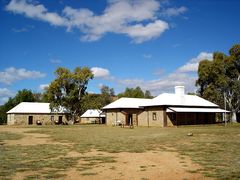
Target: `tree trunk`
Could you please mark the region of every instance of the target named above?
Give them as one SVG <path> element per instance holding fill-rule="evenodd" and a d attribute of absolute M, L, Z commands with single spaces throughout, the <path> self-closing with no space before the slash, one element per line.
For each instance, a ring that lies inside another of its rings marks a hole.
<path fill-rule="evenodd" d="M 237 117 L 236 119 L 237 115 L 236 117 L 236 112 L 233 111 L 232 114 L 231 121 L 233 122 L 237 122 Z"/>

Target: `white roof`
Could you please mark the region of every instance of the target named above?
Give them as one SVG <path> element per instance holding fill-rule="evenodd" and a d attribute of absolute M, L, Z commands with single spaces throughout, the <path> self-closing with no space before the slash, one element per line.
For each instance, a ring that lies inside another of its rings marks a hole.
<path fill-rule="evenodd" d="M 166 93 L 164 93 L 154 98 L 150 103 L 144 105 L 147 106 L 159 106 L 163 105 L 170 106 L 190 106 L 207 107 L 217 107 L 219 106 L 215 104 L 200 97 L 195 95 L 181 95 Z"/>
<path fill-rule="evenodd" d="M 222 109 L 218 108 L 184 108 L 180 107 L 182 108 L 176 107 L 169 107 L 168 109 L 167 107 L 167 112 L 205 112 L 220 113 L 228 112 L 230 111 L 226 111 Z"/>
<path fill-rule="evenodd" d="M 140 106 L 143 106 L 149 103 L 150 103 L 151 99 L 137 98 L 121 98 L 113 102 L 108 105 L 103 107 L 102 109 L 108 109 L 125 108 L 140 108 Z"/>
<path fill-rule="evenodd" d="M 104 113 L 103 115 L 102 112 L 102 111 L 98 109 L 91 109 L 87 110 L 83 115 L 82 113 L 81 118 L 88 118 L 101 117 L 105 117 Z"/>
<path fill-rule="evenodd" d="M 182 95 L 176 94 L 164 93 L 152 99 L 134 98 L 121 98 L 106 106 L 101 109 L 107 109 L 126 108 L 138 108 L 152 106 L 180 106 L 201 107 L 205 108 L 205 111 L 207 107 L 214 108 L 219 108 L 219 106 L 213 103 L 198 96 L 194 95 Z"/>
<path fill-rule="evenodd" d="M 22 102 L 7 112 L 7 114 L 14 113 L 68 113 L 68 110 L 67 112 L 66 108 L 61 107 L 52 111 L 51 111 L 50 107 L 50 103 L 46 103 L 32 102 Z"/>

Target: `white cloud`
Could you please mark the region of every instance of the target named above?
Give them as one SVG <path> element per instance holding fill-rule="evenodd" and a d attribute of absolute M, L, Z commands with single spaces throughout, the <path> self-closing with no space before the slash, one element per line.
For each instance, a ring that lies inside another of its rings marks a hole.
<path fill-rule="evenodd" d="M 211 60 L 213 59 L 213 55 L 212 53 L 204 52 L 200 52 L 198 56 L 191 59 L 184 65 L 178 68 L 173 72 L 164 77 L 155 80 L 144 82 L 144 86 L 142 87 L 146 87 L 152 92 L 156 95 L 162 92 L 169 92 L 174 91 L 174 86 L 179 85 L 184 85 L 186 90 L 186 92 L 195 92 L 196 90 L 195 83 L 197 79 L 197 75 L 196 73 L 198 69 L 199 62 L 205 59 Z"/>
<path fill-rule="evenodd" d="M 37 5 L 28 3 L 24 0 L 11 0 L 9 4 L 6 6 L 6 10 L 10 11 L 17 14 L 22 14 L 28 17 L 41 20 L 49 23 L 56 26 L 62 26 L 67 24 L 67 20 L 56 13 L 50 13 L 43 5 L 39 4 Z"/>
<path fill-rule="evenodd" d="M 178 85 L 182 85 L 185 86 L 186 92 L 196 92 L 195 81 L 196 83 L 197 78 L 197 74 L 196 74 L 199 62 L 204 59 L 212 60 L 213 57 L 212 54 L 213 53 L 201 52 L 198 56 L 189 60 L 185 65 L 178 68 L 170 74 L 163 76 L 164 70 L 165 69 L 159 69 L 154 72 L 154 75 L 161 75 L 161 78 L 151 80 L 137 79 L 138 78 L 130 79 L 121 79 L 114 77 L 116 78 L 110 79 L 114 82 L 123 90 L 127 87 L 131 87 L 131 88 L 139 86 L 144 90 L 150 90 L 153 95 L 159 95 L 160 93 L 167 92 L 174 92 L 174 86 Z"/>
<path fill-rule="evenodd" d="M 12 31 L 15 33 L 20 33 L 27 32 L 35 28 L 33 25 L 27 25 L 26 27 L 18 28 L 12 28 Z"/>
<path fill-rule="evenodd" d="M 43 4 L 35 4 L 28 2 L 25 0 L 11 0 L 9 4 L 6 6 L 6 10 L 18 14 L 22 14 L 30 18 L 41 20 L 55 26 L 61 26 L 66 27 L 69 32 L 73 28 L 77 28 L 83 35 L 80 40 L 87 41 L 95 41 L 100 39 L 107 33 L 123 34 L 131 38 L 133 43 L 142 43 L 142 42 L 157 38 L 169 28 L 168 22 L 158 19 L 159 11 L 168 16 L 176 16 L 185 12 L 186 8 L 185 7 L 164 9 L 161 5 L 159 1 L 155 0 L 110 0 L 102 14 L 96 14 L 90 10 L 83 8 L 77 9 L 67 6 L 62 10 L 61 14 L 54 12 L 50 12 Z"/>
<path fill-rule="evenodd" d="M 132 38 L 134 43 L 141 43 L 145 41 L 159 37 L 163 32 L 169 28 L 169 27 L 167 23 L 161 20 L 157 20 L 144 26 L 143 24 L 137 24 L 132 26 L 128 26 L 124 28 L 123 33 L 125 33 Z"/>
<path fill-rule="evenodd" d="M 184 73 L 178 73 L 174 72 L 162 78 L 145 82 L 144 85 L 144 87 L 148 87 L 146 88 L 151 91 L 154 95 L 158 95 L 159 93 L 168 92 L 173 92 L 174 90 L 174 86 L 178 85 L 182 85 L 185 86 L 186 91 L 189 92 L 195 92 L 196 88 L 195 86 L 196 76 L 189 76 L 188 74 Z"/>
<path fill-rule="evenodd" d="M 62 61 L 59 59 L 50 59 L 50 62 L 53 64 L 60 64 Z"/>
<path fill-rule="evenodd" d="M 160 69 L 156 69 L 153 73 L 153 75 L 160 76 L 164 74 L 165 70 L 162 68 L 158 68 Z"/>
<path fill-rule="evenodd" d="M 8 85 L 14 82 L 15 81 L 27 79 L 32 79 L 41 78 L 46 76 L 47 75 L 38 71 L 30 71 L 23 68 L 17 69 L 13 67 L 12 67 L 5 69 L 6 70 L 0 72 L 0 83 L 8 84 Z"/>
<path fill-rule="evenodd" d="M 117 79 L 116 81 L 120 84 L 125 86 L 130 87 L 142 86 L 144 82 L 144 80 L 140 79 Z"/>
<path fill-rule="evenodd" d="M 163 12 L 159 13 L 163 16 L 172 17 L 173 16 L 177 16 L 186 12 L 187 10 L 187 8 L 183 6 L 182 7 L 176 8 L 176 7 L 164 9 Z"/>
<path fill-rule="evenodd" d="M 40 86 L 39 84 L 39 89 L 43 91 L 44 90 L 46 90 L 49 86 L 49 84 L 41 84 Z"/>
<path fill-rule="evenodd" d="M 29 30 L 27 28 L 23 28 L 15 29 L 17 28 L 12 28 L 12 31 L 16 33 L 27 32 Z"/>
<path fill-rule="evenodd" d="M 8 89 L 6 88 L 0 88 L 0 105 L 6 103 L 4 102 L 8 102 L 6 101 L 10 98 L 8 97 L 13 97 L 14 95 L 15 94 Z"/>
<path fill-rule="evenodd" d="M 110 77 L 110 73 L 108 69 L 106 69 L 99 67 L 92 67 L 91 70 L 94 75 L 95 78 L 99 78 L 108 79 Z"/>
<path fill-rule="evenodd" d="M 14 95 L 14 93 L 12 93 L 9 89 L 5 88 L 0 88 L 0 97 L 2 97 L 6 96 L 10 97 Z"/>
<path fill-rule="evenodd" d="M 191 72 L 197 72 L 199 64 L 200 61 L 205 60 L 212 60 L 213 58 L 213 54 L 211 53 L 205 52 L 201 52 L 197 57 L 193 58 L 188 62 L 184 65 L 178 68 L 177 71 L 180 72 L 184 73 Z"/>
<path fill-rule="evenodd" d="M 189 76 L 188 74 L 184 73 L 178 73 L 174 72 L 167 75 L 167 76 L 156 79 L 145 81 L 147 80 L 141 79 L 114 79 L 118 86 L 122 91 L 127 87 L 133 88 L 138 86 L 145 91 L 146 90 L 150 90 L 152 94 L 152 95 L 156 96 L 160 94 L 161 93 L 170 92 L 174 92 L 174 87 L 177 85 L 181 85 L 185 86 L 186 92 L 194 92 L 196 91 L 195 82 L 197 78 L 196 76 Z"/>
<path fill-rule="evenodd" d="M 143 54 L 143 58 L 147 59 L 151 59 L 152 57 L 152 55 L 150 54 Z"/>

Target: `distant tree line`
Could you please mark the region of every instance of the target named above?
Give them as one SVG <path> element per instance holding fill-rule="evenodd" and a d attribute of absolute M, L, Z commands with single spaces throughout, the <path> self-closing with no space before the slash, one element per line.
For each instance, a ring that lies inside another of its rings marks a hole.
<path fill-rule="evenodd" d="M 153 97 L 150 92 L 151 91 L 146 90 L 144 93 L 143 90 L 139 87 L 133 88 L 129 88 L 127 87 L 123 93 L 119 93 L 118 96 L 119 98 L 123 97 L 138 98 L 151 98 Z"/>
<path fill-rule="evenodd" d="M 132 88 L 126 88 L 124 92 L 120 93 L 116 96 L 115 95 L 114 89 L 107 86 L 102 86 L 100 94 L 93 94 L 85 92 L 89 81 L 94 78 L 91 70 L 87 67 L 77 67 L 72 71 L 63 67 L 58 67 L 55 72 L 55 79 L 50 84 L 48 88 L 42 93 L 34 93 L 30 90 L 25 89 L 18 91 L 15 97 L 9 99 L 4 105 L 0 106 L 0 124 L 6 123 L 7 117 L 5 113 L 21 102 L 49 102 L 51 108 L 58 108 L 59 106 L 63 106 L 70 110 L 73 123 L 78 115 L 79 116 L 88 109 L 98 109 L 112 102 L 118 98 L 124 97 L 141 98 L 152 98 L 151 92 L 147 90 L 144 92 L 140 87 Z M 195 85 L 198 87 L 197 94 L 200 96 L 217 104 L 222 108 L 224 108 L 224 102 L 226 102 L 226 108 L 232 112 L 233 121 L 240 113 L 240 44 L 232 46 L 229 51 L 229 56 L 221 52 L 215 52 L 212 61 L 204 60 L 199 63 L 198 72 L 198 78 Z"/>
<path fill-rule="evenodd" d="M 119 94 L 116 96 L 113 88 L 109 88 L 108 86 L 102 86 L 100 90 L 100 94 L 95 94 L 86 92 L 87 87 L 89 80 L 95 78 L 91 71 L 88 67 L 76 67 L 72 72 L 68 69 L 63 67 L 58 67 L 55 72 L 55 78 L 45 90 L 43 93 L 34 93 L 30 90 L 24 89 L 18 91 L 15 97 L 9 99 L 4 105 L 0 106 L 0 124 L 5 124 L 7 120 L 7 116 L 6 112 L 22 102 L 50 102 L 50 108 L 57 108 L 63 106 L 70 110 L 72 122 L 74 122 L 78 116 L 82 114 L 88 109 L 100 109 L 106 105 L 121 97 L 147 98 L 152 98 L 151 93 L 148 91 L 143 92 L 140 87 L 132 88 L 127 88 L 124 92 Z"/>

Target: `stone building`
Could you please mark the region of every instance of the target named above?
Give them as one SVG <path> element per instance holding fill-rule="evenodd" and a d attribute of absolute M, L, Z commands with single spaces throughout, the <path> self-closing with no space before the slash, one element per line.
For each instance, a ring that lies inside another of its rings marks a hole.
<path fill-rule="evenodd" d="M 139 126 L 159 126 L 163 127 L 172 126 L 184 125 L 205 124 L 211 124 L 216 122 L 216 113 L 222 113 L 229 112 L 219 108 L 219 106 L 213 103 L 195 95 L 188 95 L 184 94 L 184 86 L 175 86 L 175 94 L 164 93 L 152 99 L 132 98 L 122 98 L 102 108 L 106 113 L 106 125 L 119 124 Z"/>
<path fill-rule="evenodd" d="M 24 125 L 41 124 L 45 125 L 50 124 L 62 124 L 66 122 L 67 122 L 69 113 L 66 109 L 61 107 L 52 111 L 50 108 L 49 103 L 29 102 L 22 102 L 16 106 L 9 111 L 7 113 L 7 124 L 10 125 Z"/>
<path fill-rule="evenodd" d="M 79 123 L 88 124 L 105 124 L 105 115 L 101 110 L 97 109 L 91 109 L 87 110 L 84 114 L 81 115 L 81 122 Z"/>

